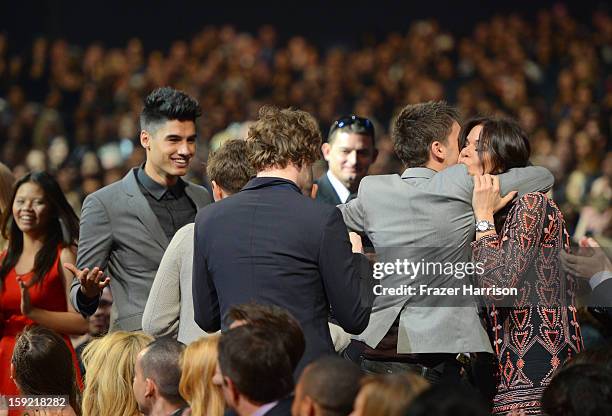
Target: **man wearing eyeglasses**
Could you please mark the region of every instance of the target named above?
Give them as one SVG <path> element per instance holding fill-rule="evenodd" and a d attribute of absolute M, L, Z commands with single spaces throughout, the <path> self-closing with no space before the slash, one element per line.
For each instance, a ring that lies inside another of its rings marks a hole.
<path fill-rule="evenodd" d="M 361 180 L 366 175 L 371 164 L 375 161 L 378 152 L 375 147 L 375 141 L 374 126 L 370 120 L 354 115 L 341 118 L 334 122 L 330 130 L 327 143 L 322 144 L 323 155 L 328 164 L 328 171 L 317 180 L 318 189 L 317 199 L 333 205 L 343 204 L 356 197 L 358 187 Z"/>

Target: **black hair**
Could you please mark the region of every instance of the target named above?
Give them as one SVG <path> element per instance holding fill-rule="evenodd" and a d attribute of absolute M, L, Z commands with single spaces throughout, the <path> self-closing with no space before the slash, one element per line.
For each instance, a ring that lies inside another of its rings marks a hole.
<path fill-rule="evenodd" d="M 609 370 L 593 364 L 578 364 L 569 366 L 556 374 L 542 395 L 542 407 L 546 414 L 564 416 L 585 416 L 608 415 L 612 414 L 612 375 Z"/>
<path fill-rule="evenodd" d="M 524 167 L 528 165 L 531 150 L 529 141 L 526 134 L 515 120 L 508 118 L 484 117 L 469 119 L 464 125 L 459 137 L 460 150 L 467 144 L 467 137 L 472 129 L 478 125 L 482 125 L 482 130 L 480 134 L 478 153 L 483 165 L 487 160 L 491 165 L 491 173 L 496 174 L 502 173 L 510 169 L 520 167 Z"/>
<path fill-rule="evenodd" d="M 476 391 L 460 385 L 442 384 L 436 384 L 417 396 L 408 409 L 405 416 L 428 416 L 432 415 L 443 416 L 489 416 L 490 412 L 483 398 Z"/>
<path fill-rule="evenodd" d="M 60 245 L 64 247 L 78 244 L 79 234 L 79 220 L 53 176 L 45 172 L 30 172 L 15 183 L 9 208 L 5 214 L 2 223 L 2 234 L 9 242 L 8 250 L 0 266 L 0 287 L 10 270 L 15 267 L 23 251 L 23 234 L 16 224 L 12 212 L 12 208 L 17 192 L 21 185 L 30 182 L 40 186 L 44 193 L 45 199 L 49 206 L 49 221 L 46 228 L 44 244 L 35 256 L 34 267 L 34 275 L 30 283 L 40 283 L 44 277 L 51 269 L 57 258 L 57 247 Z"/>
<path fill-rule="evenodd" d="M 181 375 L 180 358 L 184 348 L 183 344 L 169 337 L 164 337 L 152 341 L 146 348 L 145 352 L 141 357 L 140 361 L 144 377 L 154 380 L 161 396 L 173 403 L 183 402 L 183 400 L 179 392 L 179 386 Z"/>
<path fill-rule="evenodd" d="M 252 402 L 262 404 L 279 400 L 289 395 L 292 391 L 294 386 L 293 375 L 293 367 L 282 339 L 278 334 L 278 329 L 269 328 L 252 325 L 243 325 L 232 329 L 221 335 L 219 346 L 219 366 L 223 376 L 231 379 L 238 391 Z"/>
<path fill-rule="evenodd" d="M 290 312 L 283 308 L 275 305 L 263 305 L 255 303 L 248 303 L 233 306 L 230 310 L 227 317 L 228 325 L 235 321 L 243 320 L 248 324 L 261 327 L 269 328 L 277 332 L 282 341 L 291 361 L 293 369 L 295 370 L 305 350 L 305 338 L 301 327 L 299 323 Z"/>
<path fill-rule="evenodd" d="M 329 355 L 318 359 L 306 367 L 299 381 L 304 394 L 309 396 L 315 402 L 320 406 L 323 416 L 345 416 L 351 413 L 355 399 L 361 387 L 361 380 L 364 375 L 358 366 L 350 361 L 337 356 Z"/>
<path fill-rule="evenodd" d="M 140 118 L 141 129 L 147 129 L 152 130 L 158 125 L 170 120 L 191 121 L 195 122 L 196 118 L 201 115 L 201 108 L 198 102 L 193 98 L 181 91 L 168 87 L 164 87 L 153 90 L 147 97 L 144 102 L 144 107 L 141 113 Z"/>

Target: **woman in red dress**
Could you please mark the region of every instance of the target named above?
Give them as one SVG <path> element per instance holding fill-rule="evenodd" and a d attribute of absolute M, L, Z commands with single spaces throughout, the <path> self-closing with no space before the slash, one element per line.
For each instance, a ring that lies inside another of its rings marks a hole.
<path fill-rule="evenodd" d="M 484 288 L 517 288 L 517 296 L 490 295 L 483 298 L 487 308 L 488 329 L 498 362 L 498 383 L 493 405 L 493 415 L 505 415 L 513 412 L 525 415 L 541 415 L 541 395 L 559 367 L 583 349 L 579 323 L 576 318 L 574 277 L 561 272 L 559 258 L 560 252 L 569 250 L 569 238 L 562 214 L 554 202 L 541 193 L 529 193 L 499 211 L 514 195 L 508 195 L 502 199 L 499 194 L 499 180 L 494 175 L 515 167 L 527 166 L 531 148 L 526 136 L 516 122 L 510 120 L 484 118 L 470 121 L 464 127 L 461 137 L 463 147 L 459 161 L 468 167 L 468 171 L 474 178 L 473 208 L 477 223 L 476 241 L 472 244 L 474 261 L 484 264 L 484 273 L 475 276 L 477 283 Z"/>
<path fill-rule="evenodd" d="M 29 173 L 16 182 L 10 206 L 2 221 L 2 233 L 8 241 L 8 249 L 1 254 L 0 275 L 0 395 L 18 395 L 18 390 L 10 376 L 10 363 L 17 335 L 30 325 L 40 325 L 56 331 L 64 338 L 71 351 L 78 381 L 80 386 L 80 377 L 76 356 L 67 335 L 85 333 L 88 327 L 86 319 L 73 310 L 68 297 L 72 275 L 63 267 L 63 263 L 75 263 L 75 247 L 78 240 L 78 219 L 66 199 L 59 186 L 52 176 L 44 172 Z"/>

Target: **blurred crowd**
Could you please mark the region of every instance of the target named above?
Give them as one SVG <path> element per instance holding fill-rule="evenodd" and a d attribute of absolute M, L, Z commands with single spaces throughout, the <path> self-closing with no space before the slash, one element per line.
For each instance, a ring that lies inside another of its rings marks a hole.
<path fill-rule="evenodd" d="M 204 183 L 204 165 L 208 152 L 228 138 L 244 137 L 246 121 L 256 118 L 258 108 L 265 103 L 304 109 L 316 117 L 324 134 L 339 115 L 352 113 L 371 118 L 376 124 L 379 157 L 369 173 L 376 174 L 402 171 L 402 166 L 394 156 L 388 128 L 397 108 L 405 104 L 444 99 L 458 106 L 465 117 L 481 114 L 506 114 L 517 118 L 531 138 L 533 163 L 548 167 L 556 177 L 554 198 L 564 213 L 571 233 L 577 238 L 585 235 L 612 236 L 612 162 L 610 132 L 612 125 L 612 16 L 603 12 L 594 12 L 590 21 L 579 22 L 561 5 L 526 18 L 517 15 L 497 16 L 475 25 L 468 37 L 449 32 L 434 20 L 415 21 L 402 33 L 389 33 L 385 39 L 364 42 L 359 48 L 318 47 L 299 35 L 282 42 L 274 27 L 264 25 L 255 33 L 241 33 L 231 26 L 206 27 L 189 39 L 173 41 L 168 51 L 148 50 L 143 39 L 131 38 L 123 48 L 108 48 L 102 43 L 76 46 L 61 39 L 36 38 L 28 50 L 13 50 L 9 36 L 0 35 L 0 159 L 19 176 L 32 168 L 53 171 L 76 211 L 87 194 L 121 178 L 128 168 L 142 163 L 145 154 L 138 141 L 138 117 L 144 97 L 157 86 L 171 85 L 199 99 L 204 115 L 198 120 L 199 138 L 198 160 L 192 165 L 191 180 Z"/>

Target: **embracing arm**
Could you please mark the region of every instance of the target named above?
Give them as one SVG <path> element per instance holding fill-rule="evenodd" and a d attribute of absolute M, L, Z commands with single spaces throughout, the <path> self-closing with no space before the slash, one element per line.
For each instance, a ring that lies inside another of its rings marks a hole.
<path fill-rule="evenodd" d="M 67 305 L 67 311 L 63 312 L 51 311 L 44 309 L 33 307 L 27 307 L 22 311 L 26 316 L 39 324 L 62 334 L 83 334 L 87 332 L 88 328 L 88 321 L 73 309 L 69 300 L 69 288 L 72 281 L 72 274 L 64 267 L 60 265 L 59 270 L 65 292 L 65 297 Z M 76 258 L 75 249 L 67 247 L 61 250 L 60 256 L 61 264 L 66 263 L 74 263 Z M 24 309 L 24 301 L 27 297 L 27 303 L 29 303 L 29 298 L 28 289 L 24 285 L 20 283 L 22 294 L 22 309 Z"/>

